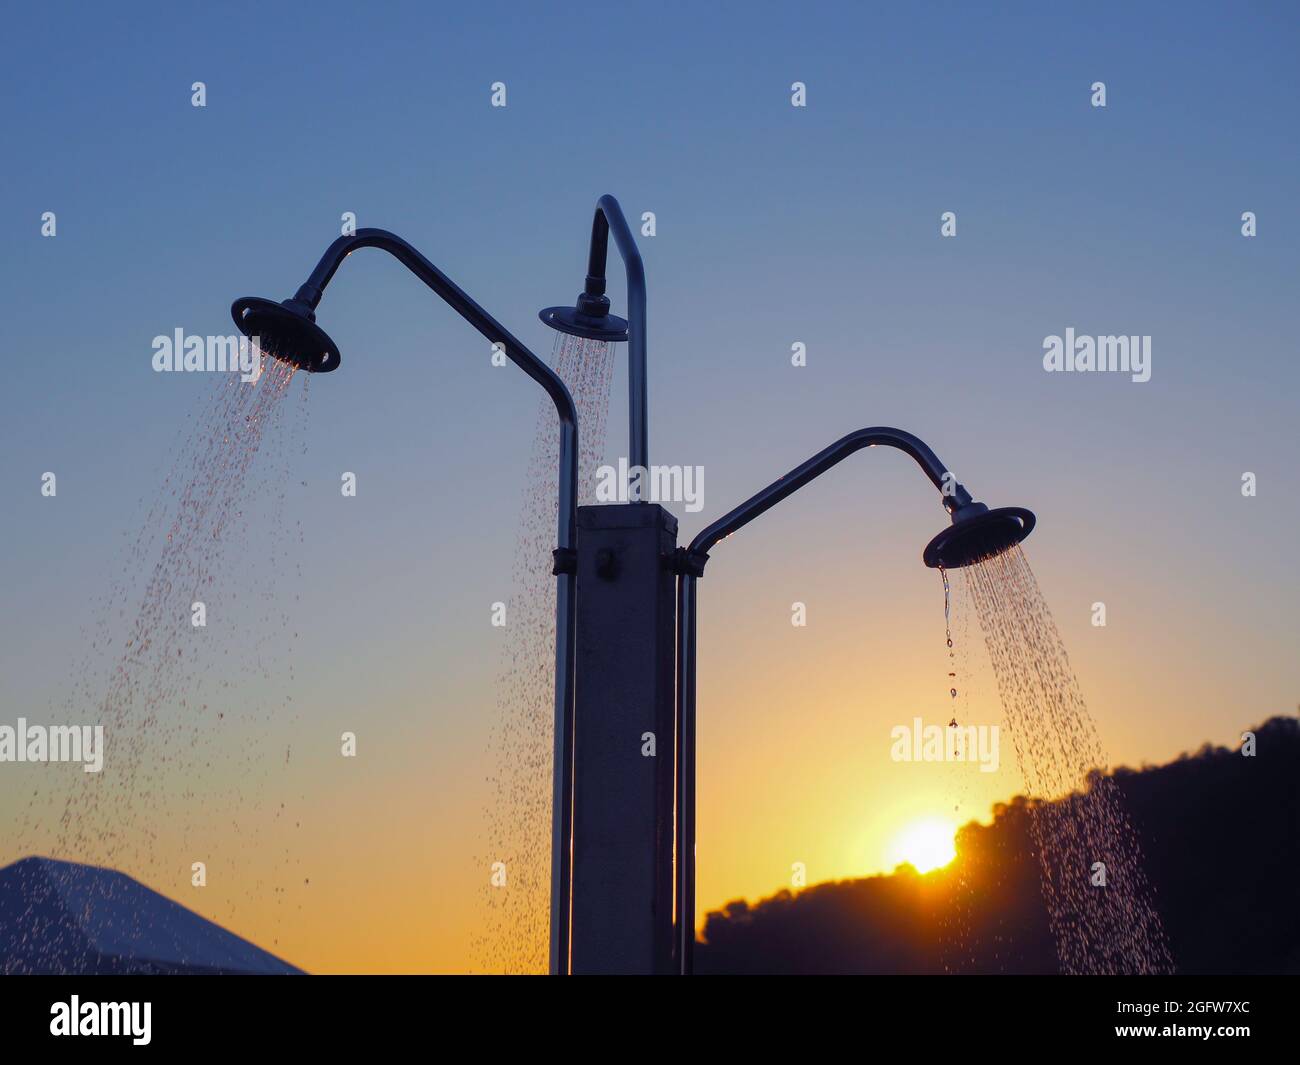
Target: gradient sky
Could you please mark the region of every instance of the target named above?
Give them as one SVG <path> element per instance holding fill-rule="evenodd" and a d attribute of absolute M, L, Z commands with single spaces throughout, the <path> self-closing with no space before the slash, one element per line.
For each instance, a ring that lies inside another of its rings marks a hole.
<path fill-rule="evenodd" d="M 429 4 L 351 5 L 8 5 L 3 108 L 7 147 L 2 481 L 6 496 L 0 629 L 0 720 L 47 715 L 66 696 L 90 602 L 102 594 L 206 379 L 151 372 L 154 335 L 228 333 L 235 296 L 289 297 L 335 235 L 342 211 L 405 235 L 541 355 L 553 346 L 535 311 L 577 294 L 594 200 L 614 192 L 631 218 L 655 211 L 658 235 L 640 240 L 649 278 L 652 459 L 705 466 L 705 510 L 680 516 L 684 538 L 842 433 L 867 424 L 899 425 L 925 438 L 981 500 L 1033 507 L 1040 527 L 1027 546 L 1113 763 L 1157 762 L 1293 708 L 1297 697 L 1296 286 L 1300 34 L 1293 5 L 1087 5 L 1066 13 L 1031 4 L 889 8 L 855 4 L 493 4 L 440 13 Z M 345 366 L 312 382 L 302 490 L 292 505 L 305 527 L 293 688 L 297 759 L 275 785 L 303 802 L 299 829 L 262 825 L 257 849 L 217 813 L 203 841 L 170 836 L 164 809 L 151 868 L 125 871 L 312 971 L 421 971 L 466 969 L 486 871 L 478 852 L 502 633 L 488 626 L 488 604 L 508 596 L 519 503 L 540 393 L 520 372 L 490 367 L 486 343 L 390 259 L 368 252 L 345 265 L 320 310 Z M 907 458 L 865 451 L 717 549 L 700 593 L 699 899 L 701 910 L 786 887 L 795 861 L 816 881 L 886 870 L 898 831 L 925 815 L 979 816 L 1020 787 L 1013 765 L 981 779 L 890 762 L 890 727 L 948 714 L 941 583 L 918 555 L 946 518 Z M 1153 378 L 1044 373 L 1042 339 L 1065 331 L 1153 336 Z M 59 788 L 58 767 L 0 766 L 0 824 L 36 789 Z M 625 370 L 619 353 L 606 453 L 625 454 Z M 306 871 L 279 908 L 248 888 L 287 866 Z M 189 855 L 199 848 L 225 869 L 203 893 L 189 887 Z M 364 756 L 340 766 L 337 736 L 363 728 Z M 231 699 L 281 697 L 247 674 Z M 358 498 L 339 498 L 341 470 L 359 472 Z M 38 494 L 44 470 L 59 472 L 58 500 Z M 939 238 L 941 212 L 958 213 L 957 238 Z M 808 628 L 790 626 L 791 602 L 808 603 Z M 509 107 L 489 107 L 492 82 L 507 83 Z M 808 108 L 789 106 L 794 80 L 808 84 Z M 39 236 L 43 211 L 57 212 L 58 237 Z M 1241 212 L 1257 213 L 1259 236 L 1241 237 Z M 193 81 L 207 82 L 207 108 L 189 105 Z M 1088 105 L 1096 80 L 1107 83 L 1108 107 Z M 1242 472 L 1258 475 L 1258 497 L 1242 498 Z M 1089 624 L 1094 601 L 1107 603 L 1108 626 Z M 790 367 L 794 342 L 807 344 L 808 366 Z M 21 857 L 0 834 L 0 862 Z"/>

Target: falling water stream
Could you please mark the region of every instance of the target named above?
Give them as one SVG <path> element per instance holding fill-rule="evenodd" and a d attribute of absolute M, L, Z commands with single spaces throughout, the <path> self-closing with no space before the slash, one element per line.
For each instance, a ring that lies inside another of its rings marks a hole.
<path fill-rule="evenodd" d="M 290 759 L 288 740 L 295 714 L 288 691 L 292 688 L 293 602 L 278 581 L 295 567 L 304 532 L 285 523 L 284 506 L 295 456 L 305 447 L 306 386 L 297 405 L 284 402 L 296 374 L 291 366 L 268 358 L 259 380 L 248 383 L 226 374 L 215 378 L 170 454 L 169 471 L 152 501 L 142 501 L 140 528 L 84 633 L 84 659 L 73 667 L 71 694 L 49 711 L 55 721 L 103 725 L 106 749 L 103 773 L 62 775 L 58 787 L 37 787 L 13 830 L 18 853 L 39 853 L 112 867 L 174 895 L 179 869 L 188 875 L 192 858 L 217 856 L 217 838 L 251 849 L 261 831 L 277 831 L 289 813 L 281 781 L 269 782 L 266 775 Z M 283 899 L 284 884 L 264 884 L 261 874 L 242 877 L 225 866 L 221 883 L 238 884 L 243 896 L 225 898 L 230 911 Z M 275 880 L 291 878 L 286 854 Z M 273 684 L 241 685 L 252 677 Z M 249 476 L 256 465 L 265 476 Z"/>
<path fill-rule="evenodd" d="M 488 972 L 539 973 L 548 968 L 554 694 L 555 580 L 551 573 L 557 526 L 559 422 L 549 398 L 540 403 L 522 503 L 513 570 L 513 594 L 507 606 L 507 651 L 499 686 L 497 724 L 491 740 L 488 785 L 490 794 L 482 869 L 496 879 L 486 890 L 487 916 L 474 943 L 477 969 Z M 569 388 L 577 407 L 580 438 L 578 499 L 583 505 L 594 501 L 595 472 L 603 455 L 614 360 L 613 344 L 558 333 L 551 364 Z"/>
<path fill-rule="evenodd" d="M 1084 974 L 1173 972 L 1173 960 L 1143 867 L 1139 839 L 1125 812 L 1118 786 L 1105 772 L 1107 761 L 1056 625 L 1022 549 L 1018 546 L 958 571 L 978 617 L 1029 799 L 1032 835 L 1040 863 L 1043 896 L 1062 972 Z"/>
<path fill-rule="evenodd" d="M 947 704 L 950 713 L 949 728 L 954 730 L 976 724 L 982 702 L 971 653 L 969 600 L 964 583 L 951 581 L 946 570 L 940 567 L 944 596 Z M 971 855 L 950 866 L 950 875 L 956 878 L 947 903 L 938 912 L 939 939 L 945 971 L 965 972 L 974 960 L 976 941 L 972 917 L 981 891 L 970 871 Z M 978 801 L 967 762 L 954 760 L 946 763 L 943 776 L 943 792 L 951 805 L 951 819 L 957 826 L 977 818 Z M 954 734 L 953 741 L 970 742 Z"/>

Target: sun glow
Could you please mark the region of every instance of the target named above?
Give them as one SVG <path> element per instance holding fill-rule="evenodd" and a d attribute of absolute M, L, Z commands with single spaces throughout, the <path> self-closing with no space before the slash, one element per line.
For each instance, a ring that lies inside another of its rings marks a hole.
<path fill-rule="evenodd" d="M 956 825 L 941 818 L 929 818 L 911 823 L 895 837 L 889 852 L 889 862 L 892 867 L 905 863 L 911 864 L 919 873 L 926 873 L 949 864 L 956 856 L 955 843 Z"/>

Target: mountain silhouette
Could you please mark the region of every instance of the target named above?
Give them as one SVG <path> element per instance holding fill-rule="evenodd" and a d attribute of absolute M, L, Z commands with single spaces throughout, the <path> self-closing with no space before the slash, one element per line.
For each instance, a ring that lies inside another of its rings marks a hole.
<path fill-rule="evenodd" d="M 28 857 L 0 869 L 0 974 L 298 974 L 302 971 L 115 870 L 39 857 Z"/>
<path fill-rule="evenodd" d="M 969 823 L 957 833 L 957 858 L 948 866 L 924 876 L 903 865 L 892 874 L 816 885 L 795 893 L 784 891 L 754 904 L 739 900 L 707 915 L 694 966 L 699 973 L 1056 973 L 1059 965 L 1041 893 L 1040 870 L 1029 825 L 1033 800 L 1020 796 L 994 807 L 992 824 Z M 1300 973 L 1300 913 L 1295 890 L 1300 878 L 1300 719 L 1276 716 L 1255 729 L 1254 756 L 1210 744 L 1160 767 L 1120 768 L 1111 773 L 1141 844 L 1144 863 L 1179 973 Z"/>

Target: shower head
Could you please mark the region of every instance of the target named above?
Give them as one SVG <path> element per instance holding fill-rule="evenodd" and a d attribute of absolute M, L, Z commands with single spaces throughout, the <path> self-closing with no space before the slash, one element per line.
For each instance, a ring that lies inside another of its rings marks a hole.
<path fill-rule="evenodd" d="M 952 509 L 952 524 L 932 539 L 923 551 L 923 560 L 926 566 L 933 568 L 960 568 L 999 554 L 1025 539 L 1034 528 L 1036 519 L 1032 511 L 1017 507 L 1005 507 L 990 510 L 985 504 L 969 501 Z"/>
<path fill-rule="evenodd" d="M 579 337 L 616 343 L 629 341 L 629 326 L 627 321 L 609 313 L 609 299 L 602 294 L 596 296 L 585 292 L 580 294 L 574 307 L 559 306 L 547 308 L 539 312 L 540 321 L 561 332 Z"/>
<path fill-rule="evenodd" d="M 599 200 L 593 219 L 587 271 L 584 288 L 573 307 L 550 307 L 539 312 L 539 318 L 547 325 L 561 332 L 580 337 L 611 342 L 626 342 L 640 345 L 639 357 L 632 362 L 644 363 L 645 295 L 644 271 L 639 252 L 620 206 L 614 197 L 606 195 Z M 628 311 L 631 322 L 610 314 L 610 301 L 606 295 L 606 273 L 608 242 L 611 226 L 628 274 Z"/>
<path fill-rule="evenodd" d="M 315 323 L 315 314 L 310 306 L 296 298 L 279 303 L 256 297 L 244 297 L 233 302 L 231 311 L 235 324 L 249 338 L 256 338 L 260 349 L 266 354 L 310 372 L 329 372 L 337 369 L 341 361 L 339 350 L 328 334 Z"/>
<path fill-rule="evenodd" d="M 628 461 L 633 468 L 649 469 L 648 436 L 646 289 L 644 265 L 634 237 L 619 203 L 613 196 L 605 195 L 599 199 L 593 216 L 585 284 L 574 305 L 549 307 L 539 312 L 540 321 L 562 333 L 593 340 L 627 344 L 628 386 Z M 606 294 L 606 273 L 609 239 L 611 234 L 622 260 L 626 277 L 626 320 L 610 313 L 610 301 Z M 641 502 L 639 490 L 630 501 Z"/>

